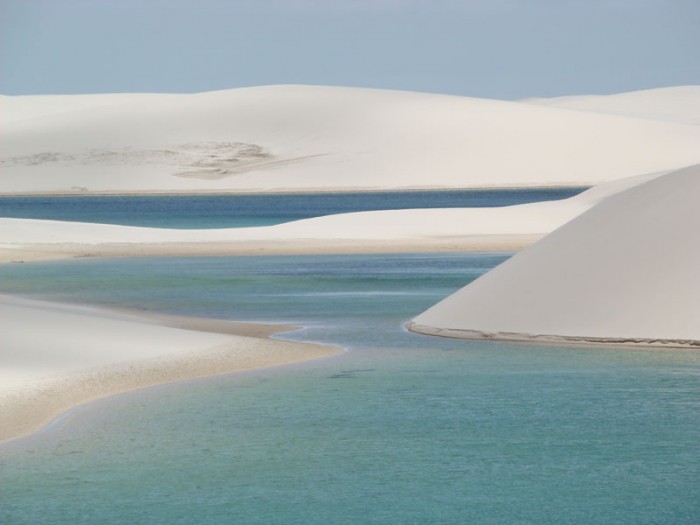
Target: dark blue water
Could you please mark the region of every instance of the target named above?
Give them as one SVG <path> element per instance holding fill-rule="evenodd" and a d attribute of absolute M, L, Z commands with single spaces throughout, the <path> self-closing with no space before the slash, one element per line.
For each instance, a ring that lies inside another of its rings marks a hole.
<path fill-rule="evenodd" d="M 491 207 L 567 198 L 579 193 L 586 188 L 545 188 L 533 189 L 435 191 L 268 195 L 194 195 L 152 196 L 79 196 L 45 197 L 0 196 L 0 217 L 28 218 L 186 229 L 261 226 L 332 214 L 360 211 L 423 208 Z"/>
<path fill-rule="evenodd" d="M 343 344 L 352 350 L 342 355 L 302 365 L 164 386 L 103 400 L 77 409 L 45 433 L 0 448 L 0 523 L 25 524 L 232 524 L 585 524 L 697 524 L 700 513 L 700 355 L 690 350 L 672 350 L 518 345 L 434 338 L 408 333 L 401 327 L 405 321 L 507 258 L 505 254 L 384 255 L 144 259 L 94 260 L 0 266 L 0 289 L 4 292 L 211 317 L 303 323 L 308 328 L 289 337 Z"/>

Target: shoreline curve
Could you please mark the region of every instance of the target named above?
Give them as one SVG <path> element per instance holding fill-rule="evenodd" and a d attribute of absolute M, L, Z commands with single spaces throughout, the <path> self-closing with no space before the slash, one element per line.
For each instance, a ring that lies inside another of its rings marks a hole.
<path fill-rule="evenodd" d="M 561 344 L 567 345 L 648 348 L 693 349 L 700 349 L 700 340 L 686 339 L 660 339 L 621 337 L 569 336 L 550 334 L 534 334 L 511 332 L 489 332 L 477 330 L 441 328 L 432 327 L 409 322 L 405 326 L 408 331 L 422 335 L 469 340 L 498 341 L 502 342 L 544 344 L 554 345 Z"/>
<path fill-rule="evenodd" d="M 179 349 L 141 359 L 121 360 L 83 368 L 58 368 L 27 376 L 27 380 L 3 381 L 4 388 L 0 388 L 0 445 L 15 441 L 39 432 L 73 408 L 106 397 L 153 386 L 180 381 L 292 364 L 328 357 L 342 353 L 343 349 L 328 345 L 272 339 L 274 335 L 295 330 L 298 326 L 240 322 L 139 312 L 80 306 L 21 299 L 13 296 L 0 295 L 0 307 L 5 308 L 14 302 L 40 309 L 75 310 L 89 319 L 92 314 L 104 322 L 104 317 L 122 322 L 116 325 L 116 329 L 122 330 L 124 320 L 137 328 L 145 326 L 176 337 L 191 335 L 193 341 L 198 341 L 198 333 L 206 341 L 213 337 L 218 344 L 207 345 L 203 348 Z M 18 352 L 10 349 L 0 350 L 0 356 L 8 366 L 6 375 L 27 366 L 30 361 L 20 362 L 17 358 Z M 104 337 L 114 337 L 112 333 L 105 333 Z M 13 340 L 11 335 L 7 347 L 12 345 Z"/>

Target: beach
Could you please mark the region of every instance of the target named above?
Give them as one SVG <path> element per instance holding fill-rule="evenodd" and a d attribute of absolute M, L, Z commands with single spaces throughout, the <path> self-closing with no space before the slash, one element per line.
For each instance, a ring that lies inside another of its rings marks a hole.
<path fill-rule="evenodd" d="M 218 522 L 306 522 L 311 500 L 325 520 L 341 514 L 355 520 L 357 506 L 379 497 L 382 506 L 372 514 L 399 523 L 417 515 L 430 517 L 440 501 L 450 523 L 492 512 L 504 521 L 540 515 L 531 498 L 548 498 L 582 521 L 660 521 L 690 522 L 697 504 L 693 481 L 697 472 L 697 350 L 499 343 L 422 336 L 406 332 L 403 323 L 445 296 L 507 259 L 507 254 L 425 254 L 228 257 L 156 258 L 85 259 L 44 264 L 4 265 L 1 276 L 26 285 L 26 293 L 53 295 L 61 302 L 84 301 L 223 318 L 274 320 L 308 327 L 287 337 L 349 348 L 346 353 L 295 365 L 174 383 L 103 398 L 76 408 L 43 432 L 4 444 L 0 456 L 3 508 L 16 515 L 45 515 L 59 506 L 72 516 L 124 516 L 130 521 L 176 521 L 183 511 Z M 36 490 L 50 490 L 54 497 L 36 500 Z M 220 498 L 236 503 L 229 506 L 211 505 Z"/>
<path fill-rule="evenodd" d="M 333 355 L 341 350 L 332 347 L 269 339 L 276 333 L 291 330 L 295 327 L 239 323 L 203 319 L 116 312 L 103 309 L 0 296 L 0 328 L 3 334 L 3 343 L 0 355 L 2 363 L 0 397 L 0 441 L 17 438 L 39 430 L 73 406 L 103 397 L 134 389 L 186 379 L 287 364 Z"/>
<path fill-rule="evenodd" d="M 378 90 L 308 86 L 265 86 L 188 95 L 132 95 L 1 97 L 9 125 L 0 130 L 3 146 L 1 191 L 7 195 L 330 192 L 422 189 L 536 187 L 588 185 L 592 188 L 567 199 L 490 208 L 408 209 L 352 212 L 308 218 L 271 226 L 188 230 L 1 217 L 0 262 L 18 264 L 38 261 L 124 257 L 278 256 L 324 254 L 513 252 L 547 243 L 551 233 L 618 200 L 635 189 L 673 176 L 674 170 L 698 161 L 697 90 L 682 87 L 592 99 L 502 101 Z M 250 339 L 249 327 L 228 324 L 226 336 L 204 319 L 154 320 L 98 310 L 3 297 L 4 323 L 12 338 L 2 358 L 9 370 L 3 400 L 11 424 L 3 425 L 5 439 L 36 430 L 69 406 L 113 393 L 176 380 L 299 361 L 331 354 L 335 349 L 266 339 L 271 330 Z M 545 332 L 530 328 L 510 339 L 628 342 L 636 338 L 634 326 L 622 336 L 586 332 L 593 305 L 582 302 L 576 316 L 584 326 L 579 334 L 556 329 L 563 321 L 554 315 Z M 420 317 L 410 326 L 425 333 L 462 336 L 468 332 L 483 337 L 521 332 L 506 322 L 494 329 L 467 328 L 451 320 L 432 327 Z M 67 347 L 77 333 L 88 337 L 84 347 L 75 356 Z M 657 340 L 694 340 L 695 336 L 662 333 Z M 551 253 L 528 265 L 544 268 L 558 256 Z M 95 351 L 102 339 L 114 339 L 114 346 L 105 353 Z M 653 115 L 646 112 L 649 100 L 665 101 Z M 45 326 L 37 336 L 21 326 Z M 46 365 L 45 349 L 51 349 L 52 366 Z M 495 118 L 501 123 L 496 131 L 488 126 Z M 653 152 L 640 146 L 652 142 L 657 146 Z M 128 349 L 143 348 L 143 353 L 128 354 Z M 656 336 L 643 333 L 645 342 Z M 499 287 L 492 297 L 504 295 Z"/>
<path fill-rule="evenodd" d="M 0 218 L 0 226 L 4 232 L 0 245 L 0 262 L 15 262 L 84 257 L 207 255 L 247 255 L 325 253 L 393 253 L 407 252 L 514 251 L 525 247 L 604 200 L 620 192 L 661 175 L 649 174 L 603 183 L 569 199 L 491 208 L 467 208 L 390 210 L 344 213 L 294 221 L 272 226 L 199 230 L 184 230 L 27 219 Z"/>
<path fill-rule="evenodd" d="M 697 525 L 700 514 L 700 118 L 700 1 L 622 1 L 230 0 L 170 1 L 1 0 L 0 5 L 0 525 L 453 525 Z"/>

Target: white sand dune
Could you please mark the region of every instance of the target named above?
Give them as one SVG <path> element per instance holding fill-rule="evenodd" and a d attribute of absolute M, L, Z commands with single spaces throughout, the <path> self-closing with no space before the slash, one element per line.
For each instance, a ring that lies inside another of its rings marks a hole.
<path fill-rule="evenodd" d="M 454 337 L 479 337 L 522 340 L 603 342 L 607 343 L 700 346 L 700 205 L 700 166 L 694 166 L 653 179 L 605 199 L 585 213 L 415 318 L 408 327 L 417 332 Z"/>
<path fill-rule="evenodd" d="M 0 192 L 78 193 L 89 192 L 229 192 L 318 191 L 600 184 L 572 199 L 499 208 L 380 211 L 334 215 L 261 228 L 210 230 L 174 230 L 21 219 L 0 218 L 0 261 L 87 256 L 497 249 L 516 249 L 560 229 L 412 321 L 412 330 L 441 335 L 682 345 L 700 342 L 700 264 L 699 167 L 665 173 L 700 161 L 700 128 L 694 118 L 696 91 L 689 91 L 680 103 L 662 89 L 584 103 L 568 101 L 507 102 L 376 90 L 298 86 L 269 86 L 190 95 L 137 94 L 21 97 L 0 97 Z M 35 430 L 72 405 L 112 393 L 185 378 L 303 360 L 328 354 L 331 350 L 314 346 L 208 332 L 212 325 L 192 319 L 173 327 L 129 315 L 0 296 L 0 441 Z"/>
<path fill-rule="evenodd" d="M 53 95 L 9 96 L 0 94 L 0 113 L 3 124 L 7 124 L 25 120 L 86 111 L 97 111 L 114 106 L 137 104 L 147 104 L 166 97 L 177 98 L 178 95 L 124 93 L 120 94 Z"/>
<path fill-rule="evenodd" d="M 0 192 L 249 192 L 370 190 L 398 188 L 452 188 L 592 184 L 635 175 L 673 169 L 700 162 L 700 127 L 549 107 L 542 105 L 438 95 L 368 89 L 286 85 L 246 88 L 187 95 L 86 95 L 46 97 L 0 97 L 0 111 L 7 116 L 0 128 Z"/>
<path fill-rule="evenodd" d="M 599 202 L 627 188 L 644 182 L 659 175 L 645 175 L 603 184 L 568 199 L 494 208 L 418 209 L 348 213 L 302 220 L 267 227 L 197 230 L 180 230 L 41 220 L 0 218 L 0 260 L 32 260 L 34 254 L 39 256 L 122 255 L 168 255 L 194 253 L 288 253 L 366 251 L 425 251 L 439 249 L 466 250 L 508 250 L 521 248 L 567 222 Z"/>
<path fill-rule="evenodd" d="M 534 98 L 521 100 L 523 102 L 550 107 L 616 115 L 696 125 L 700 125 L 700 86 L 674 86 L 676 87 L 659 88 L 611 95 L 593 96 L 570 96 L 550 98 Z"/>
<path fill-rule="evenodd" d="M 0 295 L 0 329 L 2 336 L 0 357 L 0 441 L 25 434 L 43 426 L 57 415 L 75 404 L 114 393 L 150 385 L 194 377 L 301 361 L 335 353 L 333 349 L 319 346 L 176 328 L 139 316 L 116 313 L 94 308 L 64 305 Z M 188 326 L 198 329 L 197 320 L 189 320 Z M 211 328 L 204 319 L 201 330 Z M 232 327 L 231 332 L 243 329 Z"/>

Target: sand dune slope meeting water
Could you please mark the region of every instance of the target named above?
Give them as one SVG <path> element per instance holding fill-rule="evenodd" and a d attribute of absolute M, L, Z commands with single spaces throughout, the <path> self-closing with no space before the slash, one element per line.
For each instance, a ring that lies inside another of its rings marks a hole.
<path fill-rule="evenodd" d="M 525 340 L 560 340 L 684 346 L 700 346 L 700 208 L 696 202 L 700 191 L 700 166 L 694 166 L 665 175 L 610 197 L 482 277 L 413 319 L 409 326 L 414 331 L 435 335 Z"/>

